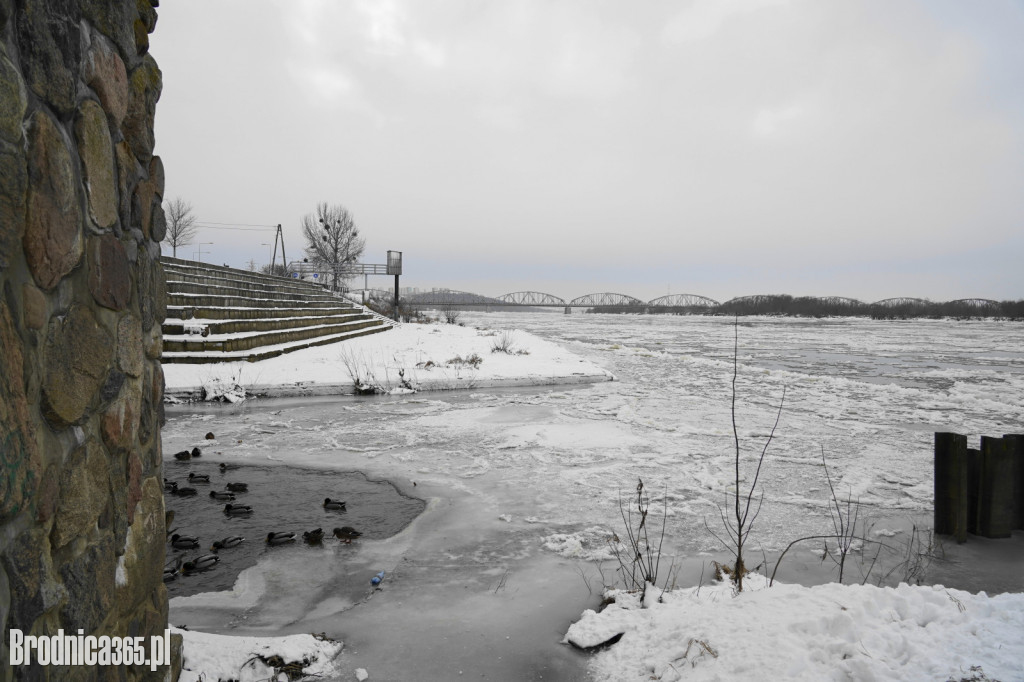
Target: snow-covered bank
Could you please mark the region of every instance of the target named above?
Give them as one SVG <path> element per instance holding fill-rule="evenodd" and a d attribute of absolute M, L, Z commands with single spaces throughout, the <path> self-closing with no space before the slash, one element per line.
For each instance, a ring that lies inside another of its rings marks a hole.
<path fill-rule="evenodd" d="M 278 679 L 277 675 L 282 674 L 288 679 L 295 679 L 299 673 L 313 677 L 334 678 L 341 673 L 333 661 L 342 649 L 342 643 L 308 634 L 300 634 L 281 637 L 245 637 L 220 635 L 173 628 L 183 639 L 183 668 L 177 682 L 194 682 L 218 680 L 236 680 L 240 682 L 253 682 L 260 680 Z"/>
<path fill-rule="evenodd" d="M 235 362 L 208 364 L 164 364 L 166 395 L 182 398 L 201 396 L 203 391 L 238 396 L 237 385 L 246 393 L 272 397 L 283 397 L 352 394 L 355 381 L 372 384 L 382 392 L 401 392 L 410 390 L 438 390 L 585 383 L 614 380 L 611 373 L 549 341 L 520 330 L 477 329 L 445 324 L 403 324 L 383 333 L 355 338 L 342 343 L 311 348 L 255 363 Z"/>
<path fill-rule="evenodd" d="M 871 586 L 828 584 L 808 588 L 777 583 L 768 588 L 763 577 L 752 574 L 744 580 L 745 592 L 736 594 L 731 583 L 722 582 L 664 594 L 663 600 L 648 599 L 648 609 L 639 608 L 637 595 L 613 590 L 615 601 L 601 612 L 588 611 L 568 630 L 566 641 L 581 647 L 593 647 L 621 634 L 620 640 L 594 657 L 590 666 L 595 680 L 887 680 L 1024 680 L 1024 594 L 980 595 L 939 586 L 882 588 Z"/>

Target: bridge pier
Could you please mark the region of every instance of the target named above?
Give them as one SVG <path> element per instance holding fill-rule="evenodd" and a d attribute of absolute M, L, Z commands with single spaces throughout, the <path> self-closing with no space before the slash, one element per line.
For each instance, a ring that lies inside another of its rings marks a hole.
<path fill-rule="evenodd" d="M 568 315 L 571 314 L 571 308 L 570 306 L 566 306 L 564 309 L 564 314 Z"/>

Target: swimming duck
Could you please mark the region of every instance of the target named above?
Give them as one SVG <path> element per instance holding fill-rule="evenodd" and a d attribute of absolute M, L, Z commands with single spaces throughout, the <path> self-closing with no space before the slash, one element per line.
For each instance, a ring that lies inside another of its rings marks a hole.
<path fill-rule="evenodd" d="M 247 505 L 233 505 L 229 503 L 224 506 L 224 513 L 230 516 L 235 515 L 242 515 L 251 514 L 253 510 L 251 506 Z"/>
<path fill-rule="evenodd" d="M 178 460 L 187 460 L 191 458 L 191 454 L 189 450 L 184 450 L 178 452 L 174 454 L 174 458 Z"/>
<path fill-rule="evenodd" d="M 266 539 L 266 543 L 269 545 L 279 545 L 294 542 L 295 540 L 295 533 L 291 532 L 269 532 Z"/>
<path fill-rule="evenodd" d="M 171 537 L 172 546 L 176 549 L 192 549 L 199 546 L 199 539 L 195 536 L 185 536 L 177 534 L 173 534 Z"/>
<path fill-rule="evenodd" d="M 324 499 L 323 508 L 330 510 L 346 510 L 346 502 L 339 500 L 333 500 L 329 497 Z"/>
<path fill-rule="evenodd" d="M 176 484 L 168 479 L 164 477 L 163 482 L 165 492 L 170 492 Z"/>
<path fill-rule="evenodd" d="M 333 533 L 334 536 L 346 544 L 351 543 L 351 541 L 361 536 L 363 534 L 350 526 L 345 526 L 338 528 L 334 528 Z"/>
<path fill-rule="evenodd" d="M 195 447 L 191 450 L 190 455 L 192 457 L 200 457 L 202 453 L 201 454 L 201 450 L 197 447 Z"/>
<path fill-rule="evenodd" d="M 220 557 L 213 555 L 202 555 L 190 561 L 185 562 L 182 567 L 182 571 L 185 573 L 210 569 L 220 561 Z"/>
<path fill-rule="evenodd" d="M 173 565 L 165 565 L 163 572 L 163 582 L 165 583 L 170 582 L 176 579 L 179 572 L 180 572 L 182 564 L 182 557 L 179 555 L 174 562 Z"/>
<path fill-rule="evenodd" d="M 317 544 L 321 543 L 324 537 L 324 532 L 322 528 L 318 528 L 311 531 L 303 532 L 303 538 L 306 543 L 311 544 Z"/>
<path fill-rule="evenodd" d="M 220 463 L 219 467 L 222 472 L 239 468 L 239 465 L 234 464 Z"/>
<path fill-rule="evenodd" d="M 174 483 L 170 492 L 172 495 L 181 496 L 193 496 L 197 495 L 197 489 L 190 487 L 178 487 L 176 483 Z"/>
<path fill-rule="evenodd" d="M 234 501 L 236 498 L 234 494 L 230 492 L 214 491 L 210 491 L 210 497 L 216 500 L 227 501 Z"/>
<path fill-rule="evenodd" d="M 238 536 L 229 536 L 214 542 L 212 546 L 212 550 L 216 551 L 216 550 L 235 547 L 242 543 L 244 541 L 244 537 Z"/>
<path fill-rule="evenodd" d="M 189 482 L 197 482 L 208 483 L 210 482 L 210 478 L 208 474 L 203 474 L 189 473 L 188 478 Z"/>
<path fill-rule="evenodd" d="M 245 483 L 227 483 L 226 486 L 227 490 L 234 492 L 248 492 L 248 485 Z"/>

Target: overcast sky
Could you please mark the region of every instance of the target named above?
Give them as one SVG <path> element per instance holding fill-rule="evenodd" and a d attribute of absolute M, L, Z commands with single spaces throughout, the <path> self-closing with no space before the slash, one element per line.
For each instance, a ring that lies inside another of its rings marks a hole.
<path fill-rule="evenodd" d="M 288 259 L 302 258 L 299 221 L 321 201 L 346 205 L 368 241 L 363 262 L 383 263 L 387 249 L 404 251 L 403 286 L 443 286 L 490 295 L 533 289 L 568 298 L 607 290 L 649 299 L 669 293 L 696 293 L 720 300 L 747 294 L 842 295 L 869 301 L 895 296 L 1016 299 L 1024 297 L 1024 2 L 701 0 L 671 2 L 614 0 L 287 0 L 177 0 L 162 3 L 151 49 L 165 76 L 156 122 L 156 150 L 166 163 L 166 198 L 183 196 L 203 222 L 284 226 Z M 203 259 L 238 266 L 269 261 L 273 232 L 202 229 Z M 195 246 L 178 251 L 191 259 Z"/>

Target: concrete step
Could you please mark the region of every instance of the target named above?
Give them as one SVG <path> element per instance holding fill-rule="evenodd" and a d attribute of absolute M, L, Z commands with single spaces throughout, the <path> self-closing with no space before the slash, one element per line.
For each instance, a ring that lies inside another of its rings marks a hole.
<path fill-rule="evenodd" d="M 383 325 L 379 319 L 361 320 L 268 332 L 238 333 L 204 337 L 198 336 L 164 336 L 163 349 L 165 353 L 169 351 L 186 352 L 200 352 L 215 351 L 226 352 L 250 350 L 261 346 L 287 343 Z"/>
<path fill-rule="evenodd" d="M 167 319 L 184 320 L 232 320 L 263 319 L 271 316 L 266 307 L 260 306 L 246 307 L 194 306 L 168 305 L 167 312 Z M 365 313 L 363 308 L 356 306 L 355 308 L 349 307 L 289 308 L 275 307 L 272 314 L 274 318 L 295 317 L 306 317 L 312 315 L 324 316 L 348 314 L 354 312 Z"/>
<path fill-rule="evenodd" d="M 353 304 L 349 301 L 320 292 L 309 293 L 284 287 L 260 287 L 232 286 L 225 280 L 220 280 L 221 284 L 204 284 L 180 281 L 167 278 L 167 284 L 169 289 L 179 294 L 216 295 L 221 296 L 258 298 L 265 301 L 292 301 L 296 300 L 319 301 L 340 305 Z"/>
<path fill-rule="evenodd" d="M 184 284 L 204 286 L 225 287 L 255 291 L 291 292 L 302 297 L 318 296 L 326 298 L 342 298 L 333 294 L 327 288 L 298 280 L 281 279 L 274 281 L 226 277 L 218 275 L 213 276 L 191 272 L 183 272 L 171 269 L 165 269 L 166 280 Z"/>
<path fill-rule="evenodd" d="M 193 293 L 178 293 L 169 288 L 168 293 L 168 305 L 183 307 L 232 307 L 269 309 L 278 307 L 287 308 L 314 308 L 325 309 L 346 307 L 342 301 L 334 300 L 309 300 L 282 298 L 263 298 L 261 294 L 249 297 L 240 295 L 234 296 L 212 295 Z"/>
<path fill-rule="evenodd" d="M 162 260 L 167 281 L 168 301 L 167 318 L 163 325 L 163 363 L 196 363 L 241 360 L 254 361 L 313 346 L 339 342 L 357 336 L 384 331 L 391 328 L 391 322 L 348 300 L 331 293 L 319 285 L 299 280 L 248 272 L 225 267 L 166 258 Z"/>
<path fill-rule="evenodd" d="M 316 338 L 310 341 L 300 341 L 260 347 L 250 351 L 221 352 L 217 351 L 191 352 L 167 351 L 166 347 L 160 361 L 164 363 L 198 364 L 221 362 L 243 361 L 254 362 L 279 356 L 288 353 L 313 347 L 341 342 L 350 339 L 371 334 L 379 333 L 389 330 L 390 326 L 382 325 L 364 328 L 349 332 Z"/>
<path fill-rule="evenodd" d="M 373 319 L 372 315 L 359 311 L 354 310 L 332 315 L 307 315 L 286 317 L 215 320 L 167 318 L 162 326 L 162 332 L 165 338 L 169 336 L 188 336 L 205 337 L 219 335 L 283 330 Z M 275 311 L 263 311 L 265 315 Z"/>

